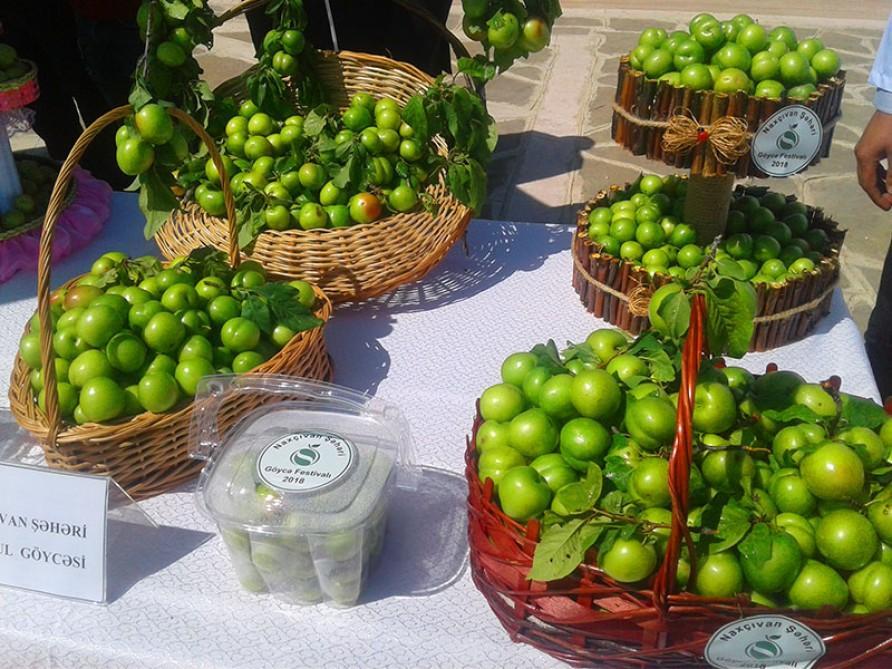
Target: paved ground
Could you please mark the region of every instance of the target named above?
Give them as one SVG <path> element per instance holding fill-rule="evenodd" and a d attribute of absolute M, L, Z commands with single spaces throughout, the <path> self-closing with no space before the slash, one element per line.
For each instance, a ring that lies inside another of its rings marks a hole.
<path fill-rule="evenodd" d="M 891 216 L 873 207 L 856 185 L 852 149 L 871 112 L 872 89 L 865 83 L 889 9 L 887 0 L 863 0 L 857 3 L 838 3 L 827 0 L 787 0 L 783 3 L 754 0 L 742 4 L 735 0 L 665 0 L 656 11 L 651 0 L 564 0 L 565 13 L 557 25 L 552 46 L 496 80 L 487 89 L 490 111 L 499 123 L 501 138 L 491 173 L 491 194 L 486 215 L 496 218 L 543 222 L 571 222 L 579 205 L 605 186 L 632 178 L 641 170 L 667 173 L 668 167 L 631 156 L 614 145 L 610 138 L 610 110 L 619 56 L 632 48 L 642 27 L 653 25 L 673 30 L 697 11 L 710 11 L 725 19 L 745 6 L 752 15 L 767 25 L 788 24 L 801 36 L 815 34 L 842 54 L 848 74 L 843 121 L 838 125 L 830 158 L 806 173 L 787 180 L 771 180 L 771 188 L 794 193 L 807 202 L 828 209 L 849 231 L 843 258 L 843 286 L 846 302 L 863 330 L 874 301 L 883 258 L 889 244 Z M 214 84 L 242 71 L 254 56 L 245 22 L 236 19 L 218 30 L 214 52 L 201 57 L 208 79 Z M 460 35 L 460 5 L 456 0 L 449 26 Z M 211 3 L 218 10 L 234 5 L 237 0 L 216 0 Z"/>

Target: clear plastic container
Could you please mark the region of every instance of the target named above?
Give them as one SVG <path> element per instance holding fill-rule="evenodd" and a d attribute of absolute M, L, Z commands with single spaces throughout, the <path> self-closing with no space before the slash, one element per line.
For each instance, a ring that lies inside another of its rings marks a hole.
<path fill-rule="evenodd" d="M 357 603 L 375 556 L 379 554 L 384 540 L 388 503 L 393 485 L 415 488 L 417 473 L 408 426 L 400 410 L 393 405 L 333 384 L 281 376 L 206 376 L 198 390 L 192 427 L 193 457 L 206 459 L 196 494 L 198 507 L 216 522 L 242 586 L 253 592 L 269 592 L 288 602 L 311 605 L 325 600 L 338 607 Z M 238 401 L 254 408 L 226 435 L 222 435 L 216 422 L 221 406 Z"/>

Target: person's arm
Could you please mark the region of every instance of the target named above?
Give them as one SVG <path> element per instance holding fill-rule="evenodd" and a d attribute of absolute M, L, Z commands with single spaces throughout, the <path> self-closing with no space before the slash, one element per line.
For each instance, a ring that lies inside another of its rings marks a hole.
<path fill-rule="evenodd" d="M 866 126 L 858 143 L 855 148 L 859 184 L 877 206 L 885 210 L 892 210 L 892 172 L 883 167 L 880 161 L 886 158 L 888 166 L 892 167 L 892 15 L 882 40 L 868 81 L 877 88 L 874 100 L 876 111 Z"/>

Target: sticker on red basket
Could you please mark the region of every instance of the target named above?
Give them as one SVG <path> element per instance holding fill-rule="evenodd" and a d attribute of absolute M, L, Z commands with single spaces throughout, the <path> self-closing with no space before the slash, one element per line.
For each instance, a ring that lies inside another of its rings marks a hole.
<path fill-rule="evenodd" d="M 779 110 L 762 123 L 752 137 L 751 157 L 754 163 L 762 172 L 773 177 L 784 177 L 793 175 L 805 169 L 817 154 L 823 142 L 823 127 L 820 119 L 812 109 L 801 105 L 790 105 Z"/>
<path fill-rule="evenodd" d="M 354 460 L 354 447 L 349 441 L 335 434 L 319 431 L 302 431 L 287 435 L 275 440 L 263 449 L 257 460 L 257 472 L 263 482 L 275 488 L 293 492 L 303 492 L 321 489 L 334 483 L 342 477 L 349 469 Z"/>
<path fill-rule="evenodd" d="M 706 645 L 704 655 L 707 662 L 718 669 L 810 669 L 825 654 L 826 649 L 822 639 L 815 631 L 798 621 L 779 615 L 759 615 L 737 620 L 723 626 L 714 633 Z"/>

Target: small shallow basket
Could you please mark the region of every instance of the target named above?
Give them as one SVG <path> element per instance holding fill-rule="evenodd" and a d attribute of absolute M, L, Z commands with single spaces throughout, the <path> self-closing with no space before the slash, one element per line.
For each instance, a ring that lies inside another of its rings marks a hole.
<path fill-rule="evenodd" d="M 427 190 L 439 207 L 435 216 L 424 211 L 392 215 L 367 224 L 341 228 L 305 230 L 263 231 L 246 257 L 260 262 L 267 271 L 277 277 L 305 279 L 320 286 L 333 302 L 364 300 L 390 291 L 399 286 L 420 279 L 441 260 L 466 229 L 472 212 L 452 195 L 441 178 L 439 183 L 429 185 Z M 413 95 L 431 86 L 433 79 L 412 65 L 373 55 L 343 51 L 321 53 L 316 72 L 326 91 L 330 102 L 342 109 L 348 107 L 351 96 L 359 92 L 368 92 L 377 97 L 391 97 L 404 106 Z M 224 250 L 228 239 L 224 219 L 208 216 L 195 203 L 187 202 L 171 216 L 154 238 L 167 259 L 187 254 L 198 246 L 209 245 Z M 245 96 L 243 75 L 218 86 L 217 95 Z M 439 141 L 438 150 L 446 152 L 445 144 Z"/>
<path fill-rule="evenodd" d="M 616 200 L 623 188 L 615 184 L 588 202 L 577 216 L 577 228 L 572 240 L 573 270 L 573 285 L 585 308 L 596 316 L 636 336 L 649 327 L 646 309 L 650 296 L 655 289 L 671 280 L 666 274 L 651 278 L 645 270 L 629 262 L 601 252 L 598 246 L 587 237 L 588 215 L 597 207 L 608 206 Z M 819 208 L 808 207 L 809 225 L 815 225 L 827 232 L 830 242 L 830 254 L 821 260 L 814 271 L 787 281 L 783 284 L 756 284 L 757 304 L 754 333 L 750 346 L 751 351 L 769 350 L 805 338 L 830 310 L 833 292 L 839 280 L 840 266 L 839 255 L 846 233 Z M 762 192 L 764 188 L 737 185 L 738 194 Z"/>
<path fill-rule="evenodd" d="M 60 419 L 52 358 L 52 328 L 43 328 L 41 334 L 42 367 L 45 371 L 46 413 L 42 412 L 34 401 L 27 366 L 17 354 L 10 385 L 10 408 L 18 423 L 40 442 L 48 465 L 57 468 L 112 476 L 133 497 L 142 498 L 166 491 L 196 476 L 201 468 L 201 463 L 189 457 L 189 428 L 195 404 L 191 403 L 171 413 L 155 414 L 147 412 L 109 424 L 63 425 Z M 51 198 L 41 239 L 38 275 L 38 311 L 41 323 L 49 323 L 51 252 L 56 223 L 63 209 L 67 190 L 74 168 L 92 139 L 106 126 L 131 114 L 133 108 L 125 106 L 110 111 L 92 123 L 79 138 L 60 170 Z M 332 375 L 321 326 L 297 335 L 271 359 L 255 369 L 253 373 L 277 373 L 326 380 Z M 243 398 L 228 404 L 219 419 L 225 431 L 231 428 L 241 417 L 261 404 L 258 398 Z M 221 170 L 223 164 L 211 138 L 193 119 L 178 109 L 171 109 L 170 114 L 194 131 L 208 146 L 215 165 Z M 318 308 L 316 315 L 325 322 L 330 316 L 331 306 L 324 294 L 317 290 Z M 240 260 L 234 234 L 228 247 L 231 265 L 237 266 Z M 230 228 L 234 230 L 234 204 L 227 186 L 224 194 L 230 216 Z M 76 283 L 78 277 L 64 285 Z"/>
<path fill-rule="evenodd" d="M 20 59 L 29 66 L 28 71 L 16 78 L 0 83 L 0 113 L 19 109 L 35 101 L 39 96 L 39 89 L 37 75 L 37 67 L 34 62 L 26 59 Z"/>
<path fill-rule="evenodd" d="M 481 482 L 477 473 L 476 432 L 482 420 L 478 412 L 466 452 L 466 476 L 469 487 L 468 499 L 470 560 L 472 578 L 513 641 L 527 643 L 571 665 L 580 667 L 629 668 L 671 667 L 681 669 L 710 666 L 703 660 L 704 646 L 714 632 L 727 623 L 756 614 L 782 615 L 801 621 L 822 637 L 828 651 L 818 666 L 824 669 L 878 669 L 892 666 L 892 618 L 888 611 L 865 615 L 844 615 L 828 611 L 808 612 L 755 606 L 746 594 L 724 600 L 676 591 L 676 567 L 687 530 L 689 472 L 692 460 L 692 416 L 697 375 L 705 348 L 705 306 L 702 296 L 695 296 L 692 305 L 691 325 L 683 352 L 676 435 L 669 461 L 669 477 L 672 500 L 672 526 L 664 560 L 644 590 L 614 581 L 589 559 L 565 579 L 548 583 L 527 580 L 539 534 L 539 523 L 533 520 L 522 526 L 505 515 L 494 500 L 492 481 Z"/>
<path fill-rule="evenodd" d="M 822 143 L 810 165 L 814 165 L 829 154 L 835 125 L 840 117 L 846 73 L 842 71 L 817 87 L 817 91 L 806 100 L 757 98 L 742 92 L 730 94 L 694 90 L 690 88 L 671 85 L 667 82 L 646 78 L 645 74 L 630 67 L 628 55 L 620 59 L 617 86 L 613 108 L 612 139 L 635 155 L 643 155 L 679 168 L 690 168 L 692 174 L 707 176 L 735 175 L 739 177 L 768 176 L 754 164 L 748 153 L 727 165 L 720 161 L 702 143 L 687 153 L 666 153 L 662 141 L 669 119 L 683 110 L 688 110 L 701 126 L 707 127 L 722 117 L 735 117 L 745 120 L 749 134 L 755 133 L 762 122 L 784 107 L 793 104 L 801 104 L 812 109 L 821 121 L 823 128 Z"/>
<path fill-rule="evenodd" d="M 46 212 L 41 211 L 35 213 L 32 217 L 21 225 L 17 227 L 9 229 L 0 229 L 0 242 L 6 241 L 41 226 L 43 223 Z M 77 182 L 73 179 L 66 189 L 66 194 L 61 206 L 62 212 L 74 200 L 77 195 Z M 56 161 L 42 156 L 34 156 L 28 155 L 22 157 L 54 168 L 58 168 L 60 164 Z"/>

